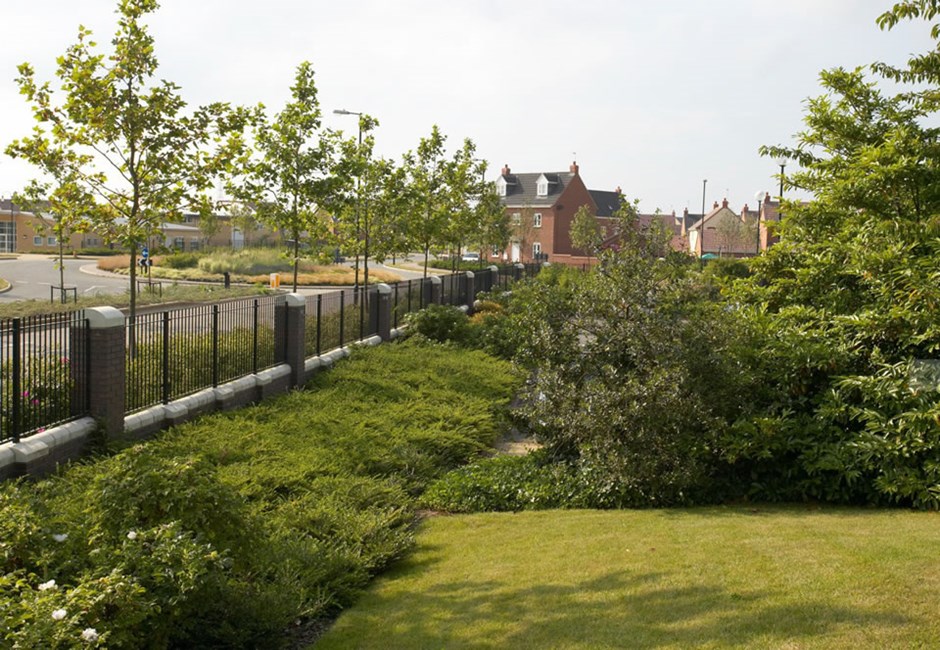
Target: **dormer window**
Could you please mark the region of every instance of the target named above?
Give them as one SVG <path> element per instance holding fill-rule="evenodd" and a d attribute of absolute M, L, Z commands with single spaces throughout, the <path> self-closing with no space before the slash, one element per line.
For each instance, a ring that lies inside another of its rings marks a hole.
<path fill-rule="evenodd" d="M 496 182 L 496 186 L 497 192 L 499 196 L 503 197 L 507 196 L 507 183 L 504 177 L 499 177 Z"/>
<path fill-rule="evenodd" d="M 538 197 L 545 197 L 549 195 L 550 189 L 550 184 L 557 182 L 555 178 L 550 178 L 544 174 L 541 174 L 536 181 L 536 193 Z"/>

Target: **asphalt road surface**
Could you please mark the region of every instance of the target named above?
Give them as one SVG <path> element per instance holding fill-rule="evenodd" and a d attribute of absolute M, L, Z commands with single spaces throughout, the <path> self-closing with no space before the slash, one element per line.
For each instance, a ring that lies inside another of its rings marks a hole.
<path fill-rule="evenodd" d="M 21 255 L 16 259 L 0 259 L 0 277 L 11 283 L 11 290 L 0 295 L 0 302 L 34 299 L 49 300 L 51 286 L 59 284 L 59 272 L 55 265 L 55 256 L 30 254 L 31 255 Z M 93 259 L 74 259 L 66 257 L 64 261 L 66 287 L 76 287 L 79 297 L 100 294 L 112 294 L 125 292 L 128 287 L 128 280 L 124 278 L 105 277 L 83 273 L 79 269 L 84 266 L 94 268 L 97 262 Z"/>

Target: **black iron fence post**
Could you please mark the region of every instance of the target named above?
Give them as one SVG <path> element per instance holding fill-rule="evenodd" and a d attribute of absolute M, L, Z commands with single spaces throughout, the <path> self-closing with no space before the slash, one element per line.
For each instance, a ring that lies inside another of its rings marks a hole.
<path fill-rule="evenodd" d="M 219 382 L 219 304 L 213 304 L 212 309 L 212 384 L 213 388 L 217 387 Z"/>
<path fill-rule="evenodd" d="M 162 402 L 167 405 L 170 400 L 170 392 L 171 388 L 170 383 L 170 311 L 164 311 L 162 321 Z"/>
<path fill-rule="evenodd" d="M 21 318 L 14 318 L 12 324 L 12 384 L 11 407 L 11 415 L 12 439 L 15 444 L 20 442 L 22 388 L 21 381 Z"/>
<path fill-rule="evenodd" d="M 316 317 L 316 353 L 319 357 L 321 353 L 322 323 L 322 294 L 317 294 Z"/>
<path fill-rule="evenodd" d="M 252 363 L 253 373 L 257 374 L 258 370 L 258 352 L 259 320 L 259 302 L 256 298 L 253 302 L 253 331 L 252 354 Z"/>
<path fill-rule="evenodd" d="M 340 290 L 340 315 L 339 338 L 339 347 L 342 348 L 344 344 L 345 315 L 345 292 Z"/>

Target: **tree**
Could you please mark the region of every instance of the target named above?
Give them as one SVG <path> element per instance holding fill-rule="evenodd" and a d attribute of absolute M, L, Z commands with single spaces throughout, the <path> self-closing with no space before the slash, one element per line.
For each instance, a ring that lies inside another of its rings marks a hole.
<path fill-rule="evenodd" d="M 570 227 L 570 233 L 571 241 L 574 247 L 586 252 L 589 257 L 596 256 L 602 241 L 602 236 L 600 226 L 596 218 L 591 212 L 587 205 L 582 205 L 576 212 Z"/>
<path fill-rule="evenodd" d="M 748 223 L 736 217 L 734 218 L 724 218 L 720 220 L 716 227 L 715 233 L 720 252 L 731 254 L 747 251 L 752 247 L 757 248 L 757 238 L 756 223 Z"/>
<path fill-rule="evenodd" d="M 199 216 L 198 226 L 204 241 L 204 246 L 208 247 L 212 238 L 221 231 L 221 223 L 215 210 L 210 210 Z"/>
<path fill-rule="evenodd" d="M 510 219 L 493 182 L 482 183 L 480 195 L 475 207 L 476 217 L 475 221 L 476 231 L 471 237 L 471 241 L 479 245 L 481 254 L 480 259 L 481 266 L 485 257 L 485 252 L 489 250 L 504 250 L 510 241 L 511 233 Z"/>
<path fill-rule="evenodd" d="M 332 174 L 332 155 L 335 148 L 335 133 L 321 130 L 321 113 L 314 81 L 314 71 L 310 62 L 303 62 L 297 68 L 294 84 L 291 88 L 292 100 L 269 121 L 264 115 L 261 105 L 254 113 L 253 134 L 255 151 L 243 147 L 239 165 L 245 171 L 243 176 L 229 184 L 229 190 L 240 200 L 255 203 L 260 220 L 287 234 L 290 243 L 293 274 L 292 285 L 295 292 L 298 286 L 298 269 L 301 256 L 301 239 L 305 238 L 314 255 L 331 234 L 324 210 L 335 196 L 338 182 Z"/>
<path fill-rule="evenodd" d="M 236 228 L 242 233 L 245 247 L 248 248 L 250 244 L 250 236 L 258 227 L 255 210 L 245 203 L 239 202 L 229 202 L 227 208 L 233 229 Z"/>
<path fill-rule="evenodd" d="M 22 194 L 14 197 L 15 201 L 31 211 L 41 219 L 44 226 L 56 236 L 58 248 L 56 267 L 59 272 L 60 299 L 62 303 L 66 302 L 66 296 L 64 280 L 64 247 L 74 233 L 86 232 L 91 226 L 86 215 L 94 210 L 94 200 L 81 184 L 76 182 L 68 169 L 57 169 L 53 167 L 54 171 L 65 176 L 60 176 L 55 185 L 34 180 L 29 183 Z M 48 217 L 52 218 L 52 223 L 48 225 Z"/>
<path fill-rule="evenodd" d="M 429 136 L 420 140 L 416 153 L 409 152 L 404 155 L 403 165 L 410 170 L 409 188 L 413 203 L 408 228 L 411 240 L 420 247 L 424 255 L 424 277 L 426 277 L 431 247 L 440 241 L 448 220 L 448 204 L 446 200 L 446 175 L 449 162 L 444 157 L 444 146 L 446 138 L 435 124 Z"/>
<path fill-rule="evenodd" d="M 897 502 L 940 508 L 940 431 L 935 424 L 940 413 L 940 393 L 918 390 L 913 380 L 919 360 L 935 358 L 940 348 L 940 218 L 940 131 L 936 127 L 940 62 L 935 49 L 927 55 L 912 57 L 903 69 L 877 63 L 867 68 L 826 70 L 820 75 L 824 94 L 811 100 L 795 146 L 763 147 L 765 155 L 785 155 L 801 166 L 786 182 L 815 196 L 809 203 L 785 202 L 779 243 L 755 261 L 753 278 L 736 283 L 733 298 L 741 315 L 765 340 L 757 365 L 764 378 L 754 400 L 765 409 L 759 421 L 743 424 L 726 446 L 727 458 L 760 489 L 760 495 L 778 498 L 814 498 L 842 501 Z M 878 20 L 887 29 L 903 18 L 936 16 L 937 2 L 901 2 Z M 902 84 L 892 95 L 871 79 L 869 71 Z"/>
<path fill-rule="evenodd" d="M 60 57 L 57 72 L 65 98 L 57 104 L 49 82 L 38 82 L 31 64 L 20 64 L 17 81 L 21 93 L 31 102 L 37 125 L 32 135 L 15 141 L 6 149 L 9 155 L 24 158 L 55 179 L 67 178 L 98 201 L 85 215 L 95 228 L 127 247 L 130 253 L 130 342 L 133 350 L 136 309 L 136 256 L 142 244 L 159 231 L 160 223 L 180 216 L 184 207 L 207 213 L 211 206 L 205 195 L 214 174 L 222 170 L 227 151 L 225 145 L 209 151 L 214 142 L 223 145 L 227 134 L 240 128 L 242 114 L 221 103 L 199 108 L 189 114 L 175 84 L 154 79 L 158 64 L 144 18 L 159 7 L 157 0 L 121 0 L 118 6 L 119 21 L 110 55 L 95 53 L 90 31 L 80 26 L 77 41 Z M 71 212 L 60 215 L 66 225 L 80 216 Z"/>

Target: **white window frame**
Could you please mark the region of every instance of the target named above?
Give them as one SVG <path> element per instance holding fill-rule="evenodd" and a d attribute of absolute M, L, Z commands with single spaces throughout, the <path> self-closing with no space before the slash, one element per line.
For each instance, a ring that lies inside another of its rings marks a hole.
<path fill-rule="evenodd" d="M 543 181 L 537 182 L 537 196 L 543 197 L 548 195 L 548 187 L 549 185 L 547 180 Z"/>
<path fill-rule="evenodd" d="M 511 221 L 512 225 L 520 226 L 522 222 L 522 218 L 521 213 L 517 212 L 511 213 Z"/>
<path fill-rule="evenodd" d="M 541 228 L 542 224 L 542 213 L 533 213 L 533 228 Z"/>
<path fill-rule="evenodd" d="M 48 236 L 46 242 L 48 246 L 54 246 L 58 244 L 56 236 Z"/>
<path fill-rule="evenodd" d="M 36 246 L 42 246 L 43 244 L 43 237 L 40 235 L 34 235 L 33 240 L 33 245 Z"/>
<path fill-rule="evenodd" d="M 533 259 L 539 259 L 539 255 L 540 255 L 542 251 L 540 242 L 534 242 L 532 245 L 532 255 Z"/>

